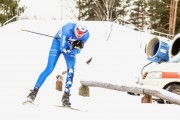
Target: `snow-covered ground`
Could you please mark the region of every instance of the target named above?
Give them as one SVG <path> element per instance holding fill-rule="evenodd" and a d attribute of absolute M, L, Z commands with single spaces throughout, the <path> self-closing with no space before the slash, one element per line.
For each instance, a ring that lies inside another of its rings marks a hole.
<path fill-rule="evenodd" d="M 152 120 L 161 119 L 166 120 L 173 119 L 178 119 L 180 108 L 178 105 L 163 105 L 154 103 L 152 104 L 141 104 L 141 96 L 131 96 L 124 92 L 109 90 L 101 88 L 90 88 L 90 97 L 82 97 L 78 95 L 78 89 L 80 86 L 80 80 L 90 80 L 115 84 L 127 83 L 128 84 L 134 84 L 134 83 L 140 75 L 141 67 L 148 62 L 144 53 L 144 49 L 143 44 L 154 36 L 147 33 L 138 32 L 116 24 L 112 24 L 111 22 L 104 22 L 90 21 L 84 22 L 88 27 L 91 35 L 82 52 L 77 57 L 77 62 L 75 72 L 74 83 L 72 89 L 72 95 L 70 99 L 74 107 L 79 108 L 87 112 L 80 112 L 54 107 L 61 104 L 61 100 L 62 92 L 55 90 L 56 76 L 66 70 L 64 58 L 61 56 L 52 74 L 47 79 L 41 88 L 34 103 L 39 105 L 38 107 L 29 105 L 24 106 L 20 103 L 27 99 L 26 98 L 29 93 L 29 90 L 33 88 L 39 75 L 46 66 L 48 55 L 52 40 L 51 38 L 21 31 L 21 29 L 25 29 L 46 34 L 53 36 L 62 25 L 68 21 L 64 22 L 52 20 L 19 20 L 19 21 L 12 23 L 0 28 L 0 53 L 1 57 L 0 62 L 0 69 L 1 73 L 0 78 L 0 93 L 1 97 L 0 102 L 0 118 L 3 120 L 19 119 L 17 120 L 30 120 L 34 119 L 53 120 L 65 119 L 69 120 L 74 119 L 80 120 L 89 119 L 117 120 L 121 119 L 126 120 L 136 119 L 143 120 Z M 85 62 L 92 57 L 92 61 L 89 66 Z"/>

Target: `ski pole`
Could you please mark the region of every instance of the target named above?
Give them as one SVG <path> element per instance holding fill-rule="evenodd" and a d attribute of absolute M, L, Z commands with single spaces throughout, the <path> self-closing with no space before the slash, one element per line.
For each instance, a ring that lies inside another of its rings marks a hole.
<path fill-rule="evenodd" d="M 57 39 L 61 39 L 60 38 L 49 35 L 45 34 L 32 31 L 23 29 L 20 30 L 23 31 L 36 34 L 49 37 Z"/>

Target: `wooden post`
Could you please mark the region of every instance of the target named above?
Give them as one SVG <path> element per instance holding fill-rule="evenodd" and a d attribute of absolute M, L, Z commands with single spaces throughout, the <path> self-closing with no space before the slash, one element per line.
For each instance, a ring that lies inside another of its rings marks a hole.
<path fill-rule="evenodd" d="M 142 96 L 141 103 L 152 103 L 152 96 L 150 95 L 145 94 L 143 98 Z"/>
<path fill-rule="evenodd" d="M 61 91 L 62 91 L 63 85 L 63 77 L 61 75 L 57 75 L 56 78 L 57 79 L 56 84 L 56 90 Z"/>

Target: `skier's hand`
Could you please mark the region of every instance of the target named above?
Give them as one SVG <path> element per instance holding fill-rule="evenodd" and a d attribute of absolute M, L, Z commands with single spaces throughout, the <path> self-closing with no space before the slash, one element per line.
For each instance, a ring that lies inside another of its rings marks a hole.
<path fill-rule="evenodd" d="M 63 49 L 62 50 L 63 53 L 70 53 L 72 50 L 73 49 L 71 44 L 69 42 L 66 47 Z"/>
<path fill-rule="evenodd" d="M 80 50 L 83 49 L 84 45 L 84 44 L 81 40 L 77 40 L 73 42 L 72 43 L 72 47 Z"/>
<path fill-rule="evenodd" d="M 68 53 L 75 55 L 80 53 L 81 50 L 74 48 L 73 50 L 63 49 L 62 52 L 63 53 L 67 54 Z"/>
<path fill-rule="evenodd" d="M 62 53 L 70 53 L 71 51 L 71 50 L 64 48 L 62 51 Z"/>

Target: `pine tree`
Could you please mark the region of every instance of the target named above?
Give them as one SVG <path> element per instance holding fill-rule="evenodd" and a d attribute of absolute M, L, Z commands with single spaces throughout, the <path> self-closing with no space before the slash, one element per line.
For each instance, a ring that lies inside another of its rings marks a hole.
<path fill-rule="evenodd" d="M 147 24 L 147 12 L 146 8 L 147 10 L 147 5 L 146 0 L 136 0 L 138 1 L 134 1 L 133 6 L 133 8 L 131 10 L 130 17 L 129 21 L 133 24 L 138 28 L 142 30 L 144 29 Z"/>
<path fill-rule="evenodd" d="M 148 11 L 148 15 L 150 19 L 149 21 L 150 27 L 150 29 L 153 29 L 157 31 L 169 34 L 169 26 L 170 10 L 170 0 L 148 0 L 148 4 L 149 8 Z M 180 9 L 177 9 L 176 27 L 175 30 L 176 30 L 176 34 L 180 32 L 180 16 L 179 12 L 180 14 Z M 178 6 L 179 6 L 178 8 L 180 7 L 179 3 Z"/>
<path fill-rule="evenodd" d="M 131 5 L 130 0 L 119 0 L 119 6 L 116 6 L 116 12 L 117 16 L 116 14 L 115 18 L 119 18 L 119 17 L 123 20 L 128 20 L 126 19 L 130 11 L 130 7 Z M 124 21 L 120 21 L 120 22 L 123 26 L 125 24 Z"/>
<path fill-rule="evenodd" d="M 133 0 L 135 1 L 129 0 L 76 0 L 77 2 L 77 8 L 79 8 L 79 20 L 88 20 L 109 21 L 113 21 L 119 18 L 124 19 L 122 20 L 127 20 L 133 24 L 138 28 L 144 30 L 147 26 L 149 29 L 153 29 L 160 32 L 169 33 L 169 23 L 170 7 L 169 9 L 170 4 L 170 0 Z M 175 32 L 176 34 L 180 32 L 180 9 L 177 9 L 177 13 L 176 26 Z M 180 2 L 177 7 L 180 8 Z M 119 21 L 119 23 L 123 24 L 125 23 L 120 23 L 123 21 Z"/>
<path fill-rule="evenodd" d="M 163 0 L 159 2 L 157 0 L 156 3 L 156 15 L 157 13 L 156 18 L 156 20 L 158 23 L 155 29 L 158 31 L 165 33 L 167 33 L 168 35 L 169 31 L 169 25 L 168 27 L 169 21 L 169 19 L 170 15 L 169 17 L 170 10 L 168 6 L 170 5 L 170 4 L 169 0 L 168 1 L 166 0 L 163 1 Z"/>
<path fill-rule="evenodd" d="M 19 15 L 24 12 L 25 8 L 23 5 L 23 7 L 19 7 L 18 4 L 20 1 L 21 0 L 0 0 L 0 25 L 3 25 L 3 23 L 15 16 L 18 15 Z M 11 21 L 13 21 L 17 20 L 15 19 L 13 20 Z"/>
<path fill-rule="evenodd" d="M 119 0 L 78 0 L 77 3 L 77 8 L 79 8 L 79 20 L 91 20 L 108 21 L 113 21 L 118 15 L 116 9 L 117 11 L 117 6 L 121 5 L 120 4 Z"/>

